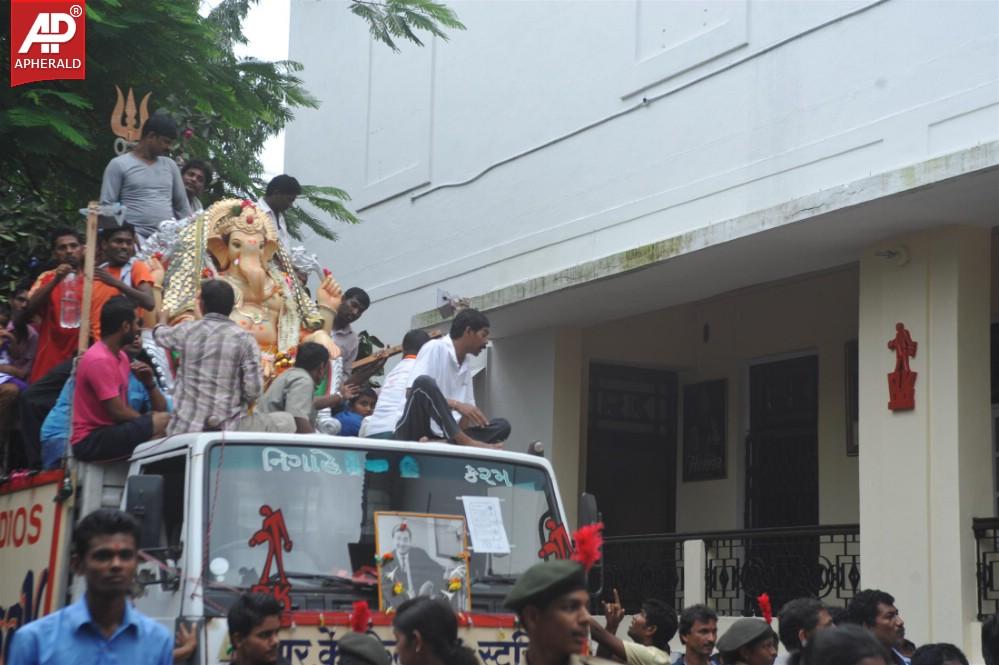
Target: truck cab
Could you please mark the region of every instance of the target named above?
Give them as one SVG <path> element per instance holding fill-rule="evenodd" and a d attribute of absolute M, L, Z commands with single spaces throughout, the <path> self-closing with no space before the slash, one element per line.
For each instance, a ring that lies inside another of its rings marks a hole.
<path fill-rule="evenodd" d="M 229 660 L 225 613 L 240 592 L 256 590 L 275 594 L 286 606 L 281 655 L 294 663 L 332 662 L 337 635 L 347 631 L 354 602 L 366 601 L 373 611 L 373 628 L 391 651 L 391 601 L 394 593 L 406 594 L 400 579 L 384 580 L 391 535 L 379 531 L 380 516 L 416 522 L 430 518 L 430 532 L 414 534 L 414 546 L 436 547 L 434 554 L 450 553 L 467 586 L 451 590 L 467 642 L 478 647 L 481 656 L 502 665 L 517 662 L 525 638 L 516 631 L 514 618 L 502 611 L 502 601 L 517 577 L 538 560 L 569 555 L 566 519 L 552 469 L 546 460 L 537 456 L 440 444 L 400 442 L 326 436 L 218 432 L 180 435 L 140 445 L 129 461 L 121 505 L 144 523 L 135 606 L 173 631 L 180 619 L 198 624 L 199 648 L 191 662 L 212 663 Z M 507 552 L 478 551 L 470 538 L 464 551 L 448 550 L 444 534 L 449 526 L 466 518 L 466 497 L 495 497 L 508 544 Z M 81 514 L 114 500 L 114 469 L 80 467 Z M 438 591 L 448 591 L 446 578 Z"/>

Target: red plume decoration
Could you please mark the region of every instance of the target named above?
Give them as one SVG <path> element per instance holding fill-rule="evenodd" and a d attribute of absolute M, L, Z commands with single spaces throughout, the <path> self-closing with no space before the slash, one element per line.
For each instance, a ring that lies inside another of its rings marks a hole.
<path fill-rule="evenodd" d="M 371 614 L 370 609 L 366 601 L 357 601 L 353 603 L 353 610 L 351 616 L 351 629 L 355 632 L 362 633 L 366 633 L 369 627 L 371 619 Z"/>
<path fill-rule="evenodd" d="M 601 522 L 584 526 L 577 530 L 573 535 L 575 548 L 570 558 L 582 564 L 587 573 L 600 559 L 603 542 L 602 531 L 605 525 Z"/>
<path fill-rule="evenodd" d="M 756 598 L 757 602 L 763 614 L 763 617 L 768 624 L 772 624 L 773 615 L 771 603 L 768 593 L 763 593 Z"/>

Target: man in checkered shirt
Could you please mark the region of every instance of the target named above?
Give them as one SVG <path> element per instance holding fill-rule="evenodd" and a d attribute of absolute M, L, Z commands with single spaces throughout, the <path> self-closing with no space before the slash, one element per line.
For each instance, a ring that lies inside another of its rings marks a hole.
<path fill-rule="evenodd" d="M 174 410 L 166 430 L 167 435 L 211 429 L 275 432 L 295 432 L 294 418 L 286 413 L 247 415 L 248 408 L 262 393 L 262 374 L 259 348 L 254 337 L 229 318 L 235 302 L 234 288 L 222 279 L 202 280 L 200 301 L 203 318 L 171 327 L 163 324 L 166 313 L 160 312 L 160 324 L 153 329 L 153 338 L 161 347 L 179 352 L 180 361 L 173 394 Z"/>

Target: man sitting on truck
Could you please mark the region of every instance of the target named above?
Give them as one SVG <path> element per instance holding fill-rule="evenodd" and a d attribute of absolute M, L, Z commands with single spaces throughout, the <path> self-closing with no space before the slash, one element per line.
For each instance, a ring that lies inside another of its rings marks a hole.
<path fill-rule="evenodd" d="M 275 665 L 278 661 L 279 632 L 281 624 L 282 605 L 271 595 L 259 593 L 247 593 L 240 596 L 229 610 L 227 617 L 229 636 L 232 649 L 231 665 Z"/>
<path fill-rule="evenodd" d="M 475 404 L 470 357 L 478 355 L 487 346 L 490 331 L 488 317 L 475 309 L 466 309 L 459 312 L 452 323 L 450 334 L 426 343 L 420 349 L 410 373 L 408 396 L 401 416 L 395 428 L 394 438 L 398 440 L 425 441 L 435 439 L 464 445 L 499 449 L 511 432 L 510 424 L 504 419 L 489 420 Z"/>
<path fill-rule="evenodd" d="M 80 520 L 73 532 L 73 551 L 71 563 L 75 574 L 83 578 L 86 584 L 85 594 L 73 604 L 22 626 L 14 633 L 7 659 L 8 665 L 39 665 L 53 663 L 96 663 L 113 661 L 133 665 L 172 665 L 174 640 L 163 626 L 141 614 L 129 602 L 137 566 L 140 526 L 134 517 L 117 509 L 98 509 Z"/>
<path fill-rule="evenodd" d="M 131 363 L 124 350 L 138 336 L 141 323 L 136 317 L 134 305 L 126 296 L 115 296 L 106 302 L 101 311 L 101 340 L 88 349 L 79 362 L 76 375 L 73 395 L 72 432 L 71 444 L 74 457 L 82 461 L 102 461 L 128 458 L 138 444 L 164 434 L 169 415 L 164 410 L 141 414 L 128 405 L 128 391 Z"/>
<path fill-rule="evenodd" d="M 199 303 L 204 317 L 196 321 L 186 321 L 174 326 L 165 325 L 168 319 L 166 308 L 161 308 L 158 325 L 153 329 L 153 339 L 162 347 L 179 353 L 180 359 L 173 395 L 175 409 L 166 431 L 168 435 L 211 429 L 290 433 L 295 431 L 294 421 L 288 414 L 247 414 L 249 407 L 261 394 L 263 383 L 259 347 L 253 336 L 229 317 L 235 305 L 235 290 L 222 279 L 208 279 L 201 282 Z"/>
<path fill-rule="evenodd" d="M 295 366 L 281 373 L 272 383 L 261 399 L 257 410 L 262 414 L 288 413 L 294 418 L 296 433 L 315 433 L 316 411 L 313 402 L 316 385 L 329 374 L 330 355 L 328 350 L 320 344 L 313 342 L 304 342 L 298 346 L 295 358 Z"/>
<path fill-rule="evenodd" d="M 141 343 L 141 337 L 136 336 L 135 340 L 124 349 L 131 361 L 131 369 L 128 388 L 128 406 L 140 413 L 159 411 L 171 412 L 172 408 L 170 399 L 163 394 L 160 389 Z M 71 377 L 64 385 L 55 404 L 45 417 L 40 431 L 42 462 L 42 469 L 59 468 L 68 446 L 70 409 L 75 383 Z"/>
<path fill-rule="evenodd" d="M 408 331 L 402 341 L 403 359 L 389 372 L 382 385 L 374 411 L 369 420 L 368 427 L 368 438 L 389 439 L 393 438 L 393 432 L 401 414 L 406 401 L 406 393 L 412 369 L 420 350 L 430 339 L 429 334 L 420 328 Z"/>

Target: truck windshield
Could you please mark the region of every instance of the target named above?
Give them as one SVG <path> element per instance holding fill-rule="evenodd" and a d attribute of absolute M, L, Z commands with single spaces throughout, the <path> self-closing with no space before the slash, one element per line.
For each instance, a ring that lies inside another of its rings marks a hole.
<path fill-rule="evenodd" d="M 462 551 L 469 553 L 467 577 L 473 595 L 503 596 L 517 576 L 538 561 L 554 529 L 560 531 L 561 519 L 550 479 L 544 467 L 491 459 L 383 450 L 284 445 L 280 446 L 229 444 L 210 448 L 206 516 L 210 520 L 209 545 L 210 578 L 220 586 L 243 588 L 281 581 L 282 573 L 292 587 L 313 593 L 331 592 L 377 599 L 378 581 L 376 558 L 397 550 L 397 536 L 412 548 L 424 550 L 433 561 L 424 565 L 443 572 L 462 565 Z M 465 497 L 496 497 L 503 529 L 509 544 L 509 553 L 475 551 L 464 527 Z M 441 575 L 425 573 L 427 581 L 408 576 L 405 582 L 447 590 L 448 571 Z M 398 536 L 400 524 L 410 537 Z"/>

